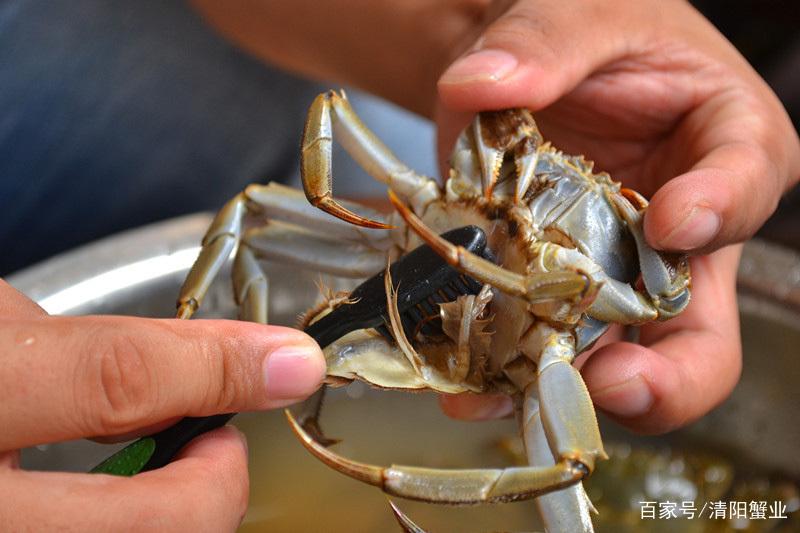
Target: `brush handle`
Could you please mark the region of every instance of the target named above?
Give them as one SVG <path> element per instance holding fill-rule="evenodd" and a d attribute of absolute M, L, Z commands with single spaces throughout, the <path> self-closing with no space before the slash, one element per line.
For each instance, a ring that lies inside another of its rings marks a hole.
<path fill-rule="evenodd" d="M 168 464 L 180 450 L 194 438 L 204 433 L 223 426 L 236 414 L 229 413 L 204 417 L 186 417 L 175 424 L 153 435 L 139 439 L 112 455 L 92 469 L 90 473 L 103 473 L 124 476 L 131 476 L 140 472 L 156 469 Z"/>

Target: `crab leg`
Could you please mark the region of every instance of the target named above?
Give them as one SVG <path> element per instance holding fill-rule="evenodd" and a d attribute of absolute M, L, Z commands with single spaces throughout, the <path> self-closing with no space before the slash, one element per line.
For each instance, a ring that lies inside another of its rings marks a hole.
<path fill-rule="evenodd" d="M 391 201 L 402 217 L 415 232 L 443 258 L 451 265 L 481 282 L 492 286 L 504 292 L 524 298 L 531 303 L 535 303 L 560 299 L 574 299 L 588 304 L 595 296 L 599 287 L 589 276 L 579 271 L 569 270 L 529 274 L 524 276 L 503 268 L 445 240 L 428 227 L 390 190 L 389 195 Z"/>
<path fill-rule="evenodd" d="M 249 211 L 272 220 L 278 220 L 294 224 L 327 236 L 379 246 L 390 240 L 390 236 L 384 231 L 365 229 L 332 217 L 310 204 L 302 191 L 279 183 L 272 182 L 265 185 L 253 184 L 247 187 L 244 191 Z M 361 216 L 376 219 L 382 218 L 381 214 L 355 202 L 341 201 L 343 206 Z"/>
<path fill-rule="evenodd" d="M 386 250 L 362 244 L 333 239 L 307 230 L 295 225 L 278 222 L 271 222 L 264 226 L 254 228 L 246 232 L 242 242 L 252 249 L 259 258 L 296 265 L 315 270 L 322 270 L 331 275 L 352 278 L 366 278 L 381 270 L 386 261 Z"/>
<path fill-rule="evenodd" d="M 596 458 L 606 458 L 597 424 L 594 408 L 586 387 L 579 373 L 572 364 L 575 357 L 575 342 L 571 332 L 557 329 L 544 322 L 537 322 L 521 340 L 520 351 L 529 358 L 537 362 L 536 392 L 540 403 L 540 415 L 549 446 L 557 461 L 574 460 L 584 465 L 590 473 L 593 469 Z M 530 397 L 534 394 L 527 390 L 526 397 Z"/>
<path fill-rule="evenodd" d="M 556 329 L 543 322 L 538 322 L 523 340 L 523 352 L 530 356 L 530 351 L 539 348 L 536 383 L 540 405 L 541 418 L 550 448 L 558 461 L 579 461 L 590 473 L 594 468 L 595 460 L 607 458 L 603 448 L 593 404 L 579 372 L 572 364 L 575 357 L 575 344 L 571 332 Z"/>
<path fill-rule="evenodd" d="M 302 140 L 301 166 L 303 187 L 309 201 L 315 206 L 336 217 L 356 225 L 369 228 L 390 229 L 387 224 L 354 213 L 332 197 L 332 154 L 334 133 L 342 146 L 373 178 L 386 184 L 408 201 L 420 212 L 432 201 L 441 197 L 437 183 L 429 178 L 417 174 L 402 163 L 363 123 L 353 110 L 343 92 L 328 91 L 317 96 L 309 109 Z"/>
<path fill-rule="evenodd" d="M 660 254 L 651 248 L 645 238 L 642 225 L 642 215 L 648 204 L 643 197 L 634 191 L 627 189 L 622 189 L 621 193 L 611 195 L 611 200 L 626 223 L 636 243 L 640 266 L 645 287 L 658 312 L 658 319 L 663 320 L 676 316 L 688 305 L 690 298 L 689 284 L 690 280 L 688 261 L 685 256 L 678 256 L 671 262 L 665 254 Z"/>
<path fill-rule="evenodd" d="M 618 281 L 607 275 L 599 265 L 576 249 L 563 247 L 553 243 L 544 243 L 541 248 L 540 254 L 543 268 L 560 272 L 566 270 L 576 270 L 587 273 L 600 288 L 595 299 L 586 310 L 586 314 L 597 322 L 591 324 L 598 335 L 603 332 L 603 323 L 613 322 L 623 324 L 638 324 L 651 321 L 658 317 L 659 311 L 647 296 L 632 288 L 629 284 Z"/>
<path fill-rule="evenodd" d="M 250 247 L 251 236 L 259 255 L 270 255 L 270 251 L 286 261 L 340 274 L 346 272 L 345 263 L 351 268 L 350 277 L 373 273 L 381 268 L 385 251 L 390 245 L 390 238 L 373 230 L 364 230 L 326 216 L 308 204 L 301 192 L 285 186 L 271 183 L 267 185 L 251 185 L 226 203 L 213 220 L 202 242 L 201 251 L 182 286 L 178 300 L 178 318 L 189 319 L 199 307 L 210 285 L 232 252 L 243 239 L 243 220 L 248 213 L 258 213 L 268 218 L 286 221 L 289 225 L 275 225 L 298 237 L 294 242 L 277 236 L 277 228 L 247 232 L 241 247 Z M 254 272 L 243 255 L 240 263 L 234 263 L 234 276 L 247 278 L 248 274 L 235 270 L 241 268 L 250 273 Z M 339 252 L 329 256 L 318 253 L 321 248 L 313 246 L 324 239 L 328 250 L 338 248 Z M 355 260 L 352 256 L 346 260 L 342 255 L 348 247 L 362 255 L 363 261 Z M 314 230 L 303 233 L 298 226 Z M 368 211 L 352 203 L 354 209 Z M 303 241 L 311 241 L 308 247 L 303 246 Z"/>
<path fill-rule="evenodd" d="M 557 533 L 562 531 L 568 533 L 592 533 L 593 527 L 589 513 L 593 508 L 584 489 L 580 482 L 568 487 L 537 497 L 535 503 L 548 533 Z M 533 466 L 550 466 L 555 464 L 547 439 L 541 417 L 539 401 L 534 384 L 526 390 L 523 403 L 521 427 L 528 463 Z"/>
<path fill-rule="evenodd" d="M 521 352 L 537 362 L 537 379 L 524 390 L 521 426 L 528 460 L 531 465 L 542 467 L 573 461 L 583 465 L 590 474 L 597 458 L 606 459 L 593 405 L 582 379 L 572 363 L 575 356 L 575 341 L 570 332 L 557 329 L 541 321 L 531 328 L 522 340 Z M 589 513 L 592 507 L 580 483 L 538 498 L 537 505 L 549 531 L 581 532 L 588 533 L 593 530 Z"/>
<path fill-rule="evenodd" d="M 235 297 L 240 309 L 240 319 L 264 324 L 268 323 L 268 281 L 264 273 L 250 248 L 246 246 L 240 246 L 235 257 L 232 274 Z"/>
<path fill-rule="evenodd" d="M 240 238 L 243 218 L 246 212 L 246 200 L 242 192 L 228 202 L 217 214 L 203 239 L 201 251 L 182 286 L 179 294 L 177 318 L 189 319 L 199 307 L 211 283 L 227 260 Z"/>
<path fill-rule="evenodd" d="M 295 434 L 310 453 L 329 466 L 340 472 L 363 482 L 379 487 L 390 495 L 434 503 L 463 504 L 495 503 L 521 500 L 537 496 L 569 485 L 578 481 L 588 474 L 586 467 L 579 461 L 565 460 L 551 467 L 520 467 L 501 469 L 433 469 L 395 465 L 388 467 L 381 467 L 358 462 L 339 456 L 314 440 L 297 421 L 290 411 L 286 409 L 285 414 Z"/>

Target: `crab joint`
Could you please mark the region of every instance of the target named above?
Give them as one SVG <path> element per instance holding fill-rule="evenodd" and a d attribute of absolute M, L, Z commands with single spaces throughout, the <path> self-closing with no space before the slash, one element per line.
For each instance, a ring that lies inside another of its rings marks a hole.
<path fill-rule="evenodd" d="M 460 504 L 498 503 L 528 499 L 566 487 L 579 481 L 589 474 L 589 468 L 581 462 L 567 459 L 549 467 L 517 467 L 501 469 L 435 469 L 396 465 L 382 467 L 361 463 L 339 456 L 313 440 L 298 423 L 290 411 L 286 410 L 286 414 L 293 431 L 307 450 L 324 463 L 338 471 L 356 479 L 381 488 L 384 492 L 395 496 L 434 503 Z"/>

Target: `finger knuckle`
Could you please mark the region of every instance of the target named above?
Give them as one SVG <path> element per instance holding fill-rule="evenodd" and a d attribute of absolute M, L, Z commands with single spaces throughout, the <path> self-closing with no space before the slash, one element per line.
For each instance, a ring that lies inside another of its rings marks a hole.
<path fill-rule="evenodd" d="M 158 401 L 158 389 L 151 371 L 145 349 L 136 340 L 124 335 L 119 335 L 93 342 L 87 352 L 89 361 L 86 367 L 88 374 L 88 389 L 92 404 L 98 407 L 90 410 L 92 419 L 89 424 L 92 430 L 107 434 L 122 432 L 131 429 L 136 422 L 148 417 L 156 408 Z"/>
<path fill-rule="evenodd" d="M 221 412 L 230 411 L 242 406 L 249 393 L 250 386 L 248 377 L 251 373 L 247 369 L 243 358 L 237 356 L 224 346 L 214 346 L 201 349 L 206 353 L 204 358 L 207 362 L 207 387 L 204 404 L 210 409 Z"/>

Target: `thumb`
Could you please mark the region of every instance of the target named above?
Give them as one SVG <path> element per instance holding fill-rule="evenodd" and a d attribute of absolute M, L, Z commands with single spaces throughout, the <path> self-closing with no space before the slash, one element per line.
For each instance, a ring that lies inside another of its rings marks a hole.
<path fill-rule="evenodd" d="M 0 450 L 14 449 L 45 442 L 52 442 L 88 436 L 117 435 L 173 418 L 279 407 L 301 400 L 312 393 L 320 384 L 325 372 L 324 356 L 315 342 L 304 333 L 292 329 L 241 322 L 214 320 L 156 320 L 139 318 L 90 316 L 86 317 L 52 317 L 8 320 L 0 331 L 0 353 L 4 353 L 0 384 L 0 427 L 14 430 L 0 432 Z"/>
<path fill-rule="evenodd" d="M 486 28 L 473 47 L 449 66 L 438 81 L 439 96 L 444 106 L 455 111 L 475 111 L 513 107 L 527 107 L 535 111 L 550 105 L 572 89 L 593 71 L 612 59 L 617 50 L 621 50 L 628 37 L 606 33 L 599 34 L 601 28 L 609 26 L 597 22 L 610 16 L 602 4 L 588 2 L 579 9 L 566 9 L 557 2 L 547 1 L 517 2 Z M 587 20 L 596 21 L 586 25 Z"/>
<path fill-rule="evenodd" d="M 438 81 L 439 103 L 434 114 L 438 128 L 437 149 L 442 175 L 447 176 L 447 161 L 456 138 L 477 111 L 521 107 L 537 111 L 550 105 L 572 90 L 594 71 L 608 63 L 626 47 L 626 41 L 631 35 L 600 33 L 601 19 L 626 17 L 626 13 L 613 14 L 595 3 L 576 9 L 566 9 L 556 2 L 540 0 L 516 3 L 487 26 L 473 46 L 446 69 Z M 586 25 L 585 20 L 594 20 L 594 24 Z"/>

